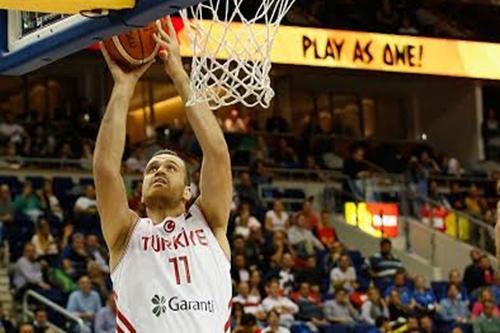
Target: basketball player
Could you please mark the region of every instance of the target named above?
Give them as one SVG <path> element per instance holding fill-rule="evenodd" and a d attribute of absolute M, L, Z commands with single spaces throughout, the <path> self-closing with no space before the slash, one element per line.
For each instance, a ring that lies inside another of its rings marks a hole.
<path fill-rule="evenodd" d="M 120 170 L 126 135 L 126 122 L 129 105 L 136 83 L 151 64 L 147 64 L 131 72 L 124 72 L 112 61 L 102 46 L 104 56 L 115 82 L 111 96 L 98 133 L 93 163 L 93 171 L 97 194 L 97 204 L 105 240 L 110 251 L 111 276 L 117 303 L 117 332 L 134 333 L 212 333 L 229 331 L 231 289 L 230 268 L 230 250 L 226 232 L 232 196 L 232 180 L 229 153 L 223 134 L 213 114 L 206 103 L 186 107 L 186 115 L 203 151 L 199 198 L 188 210 L 185 205 L 191 198 L 188 172 L 185 162 L 176 153 L 166 150 L 159 151 L 147 163 L 143 177 L 142 200 L 146 208 L 147 218 L 141 218 L 128 207 L 125 186 L 120 174 Z M 170 19 L 168 23 L 169 35 L 162 31 L 155 39 L 166 49 L 160 53 L 165 70 L 172 80 L 182 100 L 186 102 L 191 94 L 188 75 L 183 68 L 175 32 Z"/>

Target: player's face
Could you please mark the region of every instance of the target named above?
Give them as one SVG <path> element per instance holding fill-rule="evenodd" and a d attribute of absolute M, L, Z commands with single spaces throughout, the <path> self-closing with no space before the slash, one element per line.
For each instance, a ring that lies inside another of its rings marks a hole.
<path fill-rule="evenodd" d="M 147 206 L 155 201 L 180 202 L 183 200 L 189 200 L 186 196 L 186 186 L 185 181 L 187 172 L 183 160 L 176 156 L 167 154 L 163 154 L 154 157 L 150 160 L 145 169 L 143 184 L 143 201 Z"/>

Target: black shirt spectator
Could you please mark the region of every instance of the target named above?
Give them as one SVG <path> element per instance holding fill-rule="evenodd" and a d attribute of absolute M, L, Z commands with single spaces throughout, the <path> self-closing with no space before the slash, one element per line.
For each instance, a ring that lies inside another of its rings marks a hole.
<path fill-rule="evenodd" d="M 479 265 L 480 257 L 481 259 L 481 254 L 479 250 L 475 249 L 470 251 L 470 256 L 472 263 L 467 266 L 464 272 L 464 278 L 463 278 L 465 286 L 469 294 L 483 284 L 483 274 L 481 269 Z"/>

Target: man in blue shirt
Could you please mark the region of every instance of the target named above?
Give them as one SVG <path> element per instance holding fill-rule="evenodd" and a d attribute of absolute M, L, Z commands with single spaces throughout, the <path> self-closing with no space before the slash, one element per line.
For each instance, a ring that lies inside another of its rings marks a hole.
<path fill-rule="evenodd" d="M 67 306 L 67 310 L 71 312 L 85 321 L 90 328 L 94 320 L 95 315 L 102 307 L 101 301 L 99 295 L 96 291 L 92 290 L 92 285 L 90 280 L 88 276 L 82 276 L 79 280 L 79 290 L 76 290 L 70 294 Z"/>
<path fill-rule="evenodd" d="M 109 294 L 107 300 L 107 305 L 101 309 L 97 312 L 94 324 L 94 333 L 114 333 L 116 329 L 116 305 L 115 298 L 114 294 Z"/>
<path fill-rule="evenodd" d="M 399 293 L 401 301 L 403 304 L 408 305 L 410 304 L 413 298 L 413 292 L 406 284 L 406 274 L 403 272 L 399 272 L 395 275 L 394 280 L 394 285 L 388 288 L 385 293 L 385 297 L 387 298 L 393 290 L 397 290 Z"/>
<path fill-rule="evenodd" d="M 468 301 L 462 300 L 459 296 L 460 292 L 458 287 L 454 284 L 450 284 L 448 288 L 448 297 L 441 300 L 439 312 L 444 320 L 451 321 L 455 321 L 458 323 L 464 323 L 468 321 L 470 313 L 468 306 Z"/>
<path fill-rule="evenodd" d="M 417 304 L 418 309 L 423 312 L 428 312 L 435 310 L 437 305 L 435 296 L 432 290 L 426 287 L 426 281 L 424 277 L 420 275 L 415 277 L 415 287 L 413 293 L 413 298 Z"/>

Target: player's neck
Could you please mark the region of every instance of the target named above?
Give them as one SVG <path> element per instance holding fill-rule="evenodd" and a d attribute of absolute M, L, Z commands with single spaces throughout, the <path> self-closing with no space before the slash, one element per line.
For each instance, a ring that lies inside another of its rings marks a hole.
<path fill-rule="evenodd" d="M 152 221 L 155 224 L 161 223 L 168 217 L 174 218 L 181 215 L 181 214 L 185 213 L 185 207 L 183 203 L 181 203 L 174 207 L 162 206 L 154 207 L 146 209 L 147 215 Z"/>

